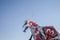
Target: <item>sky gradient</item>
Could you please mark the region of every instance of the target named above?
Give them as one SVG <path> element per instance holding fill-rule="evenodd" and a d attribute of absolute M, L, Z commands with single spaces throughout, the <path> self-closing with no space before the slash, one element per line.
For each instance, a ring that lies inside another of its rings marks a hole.
<path fill-rule="evenodd" d="M 24 28 L 21 26 L 23 25 L 25 20 L 29 19 L 29 18 L 41 26 L 44 26 L 49 25 L 47 26 L 51 25 L 49 26 L 54 26 L 56 30 L 60 33 L 60 0 L 0 0 L 0 40 L 28 40 L 31 34 L 30 30 L 29 28 L 25 34 L 23 31 Z"/>

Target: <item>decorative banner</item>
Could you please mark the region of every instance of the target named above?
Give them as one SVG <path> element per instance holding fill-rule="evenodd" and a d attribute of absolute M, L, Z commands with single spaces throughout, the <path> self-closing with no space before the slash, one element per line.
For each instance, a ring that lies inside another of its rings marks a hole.
<path fill-rule="evenodd" d="M 49 26 L 45 26 L 47 27 L 43 27 L 43 30 L 46 37 L 46 40 L 50 40 L 49 39 L 54 37 L 59 33 L 54 29 L 56 28 Z"/>

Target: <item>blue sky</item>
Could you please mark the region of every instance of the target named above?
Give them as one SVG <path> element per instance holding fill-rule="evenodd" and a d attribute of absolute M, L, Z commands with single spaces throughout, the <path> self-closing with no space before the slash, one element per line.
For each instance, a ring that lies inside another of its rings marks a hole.
<path fill-rule="evenodd" d="M 41 26 L 51 25 L 55 27 L 55 28 L 60 34 L 60 26 L 59 28 L 60 24 L 60 0 L 0 0 L 0 40 L 28 40 L 31 34 L 30 30 L 28 29 L 26 33 L 23 32 L 24 27 L 23 29 L 22 25 L 23 25 L 25 20 L 29 18 Z M 33 17 L 32 18 L 32 16 L 33 16 Z"/>

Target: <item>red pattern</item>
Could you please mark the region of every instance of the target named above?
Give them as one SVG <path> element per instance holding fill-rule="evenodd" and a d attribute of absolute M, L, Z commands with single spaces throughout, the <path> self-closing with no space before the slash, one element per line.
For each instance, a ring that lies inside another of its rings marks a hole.
<path fill-rule="evenodd" d="M 39 34 L 36 36 L 36 40 L 42 40 Z"/>
<path fill-rule="evenodd" d="M 29 24 L 31 23 L 33 25 L 30 25 L 35 27 L 39 25 L 34 22 L 30 21 Z"/>
<path fill-rule="evenodd" d="M 57 34 L 57 30 L 56 32 L 55 28 L 51 27 L 44 27 L 45 34 L 46 36 L 46 40 L 50 40 L 52 37 L 53 36 Z M 50 30 L 51 31 L 46 32 L 49 28 Z M 52 30 L 54 33 L 52 35 Z"/>

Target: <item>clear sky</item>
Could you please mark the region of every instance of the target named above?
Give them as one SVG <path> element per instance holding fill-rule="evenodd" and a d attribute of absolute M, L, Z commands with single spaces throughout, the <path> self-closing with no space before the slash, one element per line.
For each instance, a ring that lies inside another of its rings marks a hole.
<path fill-rule="evenodd" d="M 33 20 L 35 22 L 41 26 L 44 26 L 49 25 L 54 26 L 56 30 L 60 33 L 60 0 L 0 0 L 0 40 L 28 40 L 31 34 L 30 30 L 28 29 L 26 33 L 23 32 L 24 27 L 23 29 L 22 25 L 23 25 L 25 20 L 29 18 Z M 33 17 L 32 18 L 32 16 L 33 16 Z"/>

